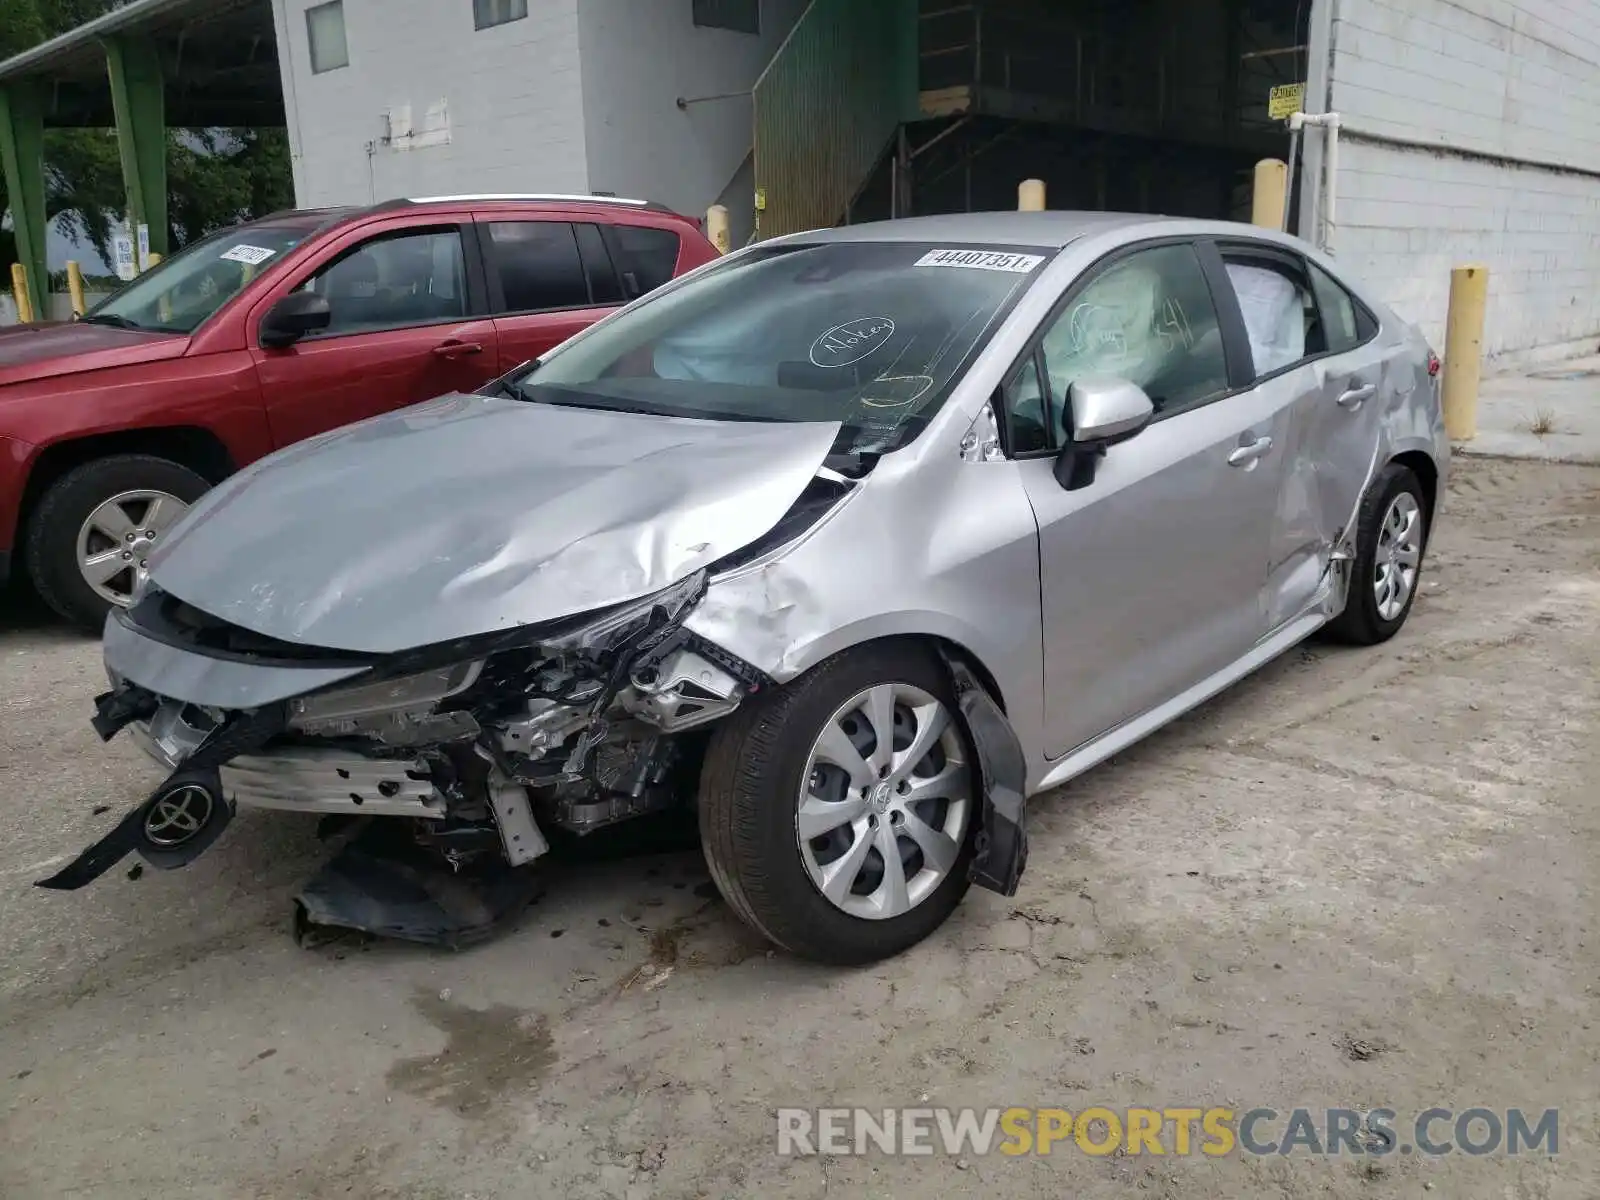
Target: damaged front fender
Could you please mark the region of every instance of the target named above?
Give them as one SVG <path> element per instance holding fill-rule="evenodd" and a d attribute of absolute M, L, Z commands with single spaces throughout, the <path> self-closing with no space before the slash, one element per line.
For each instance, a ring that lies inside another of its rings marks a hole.
<path fill-rule="evenodd" d="M 1026 762 L 1020 742 L 1001 709 L 965 664 L 941 651 L 955 683 L 959 711 L 976 748 L 982 788 L 982 819 L 970 872 L 972 883 L 1007 897 L 1015 895 L 1027 861 L 1028 850 L 1025 817 Z"/>

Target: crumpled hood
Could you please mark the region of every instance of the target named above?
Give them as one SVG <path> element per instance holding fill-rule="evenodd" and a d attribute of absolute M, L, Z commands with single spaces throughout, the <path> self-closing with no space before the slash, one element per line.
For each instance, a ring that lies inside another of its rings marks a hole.
<path fill-rule="evenodd" d="M 201 610 L 272 638 L 325 648 L 385 653 L 553 619 L 648 595 L 747 545 L 771 529 L 799 496 L 831 448 L 839 424 L 714 422 L 560 407 L 458 394 L 373 419 L 294 445 L 248 468 L 207 494 L 173 530 L 149 562 L 152 583 Z"/>

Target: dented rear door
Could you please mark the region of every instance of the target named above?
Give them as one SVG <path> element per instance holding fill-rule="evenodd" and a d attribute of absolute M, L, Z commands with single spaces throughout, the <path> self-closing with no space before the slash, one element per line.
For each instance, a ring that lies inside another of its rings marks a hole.
<path fill-rule="evenodd" d="M 1331 581 L 1329 567 L 1340 547 L 1373 469 L 1382 433 L 1382 412 L 1394 399 L 1374 321 L 1336 281 L 1304 258 L 1279 246 L 1240 242 L 1220 246 L 1251 343 L 1258 388 L 1271 396 L 1284 418 L 1285 452 L 1268 556 L 1266 599 L 1268 629 L 1276 629 L 1323 602 Z"/>

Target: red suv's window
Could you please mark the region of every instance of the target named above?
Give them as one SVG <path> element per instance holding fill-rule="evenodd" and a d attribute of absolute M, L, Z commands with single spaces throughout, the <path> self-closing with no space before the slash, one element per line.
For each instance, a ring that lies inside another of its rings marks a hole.
<path fill-rule="evenodd" d="M 572 224 L 556 221 L 509 221 L 488 224 L 489 234 L 503 292 L 503 312 L 516 313 L 588 306 L 589 287 Z"/>
<path fill-rule="evenodd" d="M 677 234 L 669 230 L 646 226 L 616 225 L 610 227 L 625 285 L 632 296 L 639 296 L 664 284 L 673 278 L 680 250 L 680 241 Z"/>
<path fill-rule="evenodd" d="M 574 226 L 593 302 L 597 305 L 621 304 L 626 299 L 611 256 L 599 227 L 592 224 L 578 224 Z"/>

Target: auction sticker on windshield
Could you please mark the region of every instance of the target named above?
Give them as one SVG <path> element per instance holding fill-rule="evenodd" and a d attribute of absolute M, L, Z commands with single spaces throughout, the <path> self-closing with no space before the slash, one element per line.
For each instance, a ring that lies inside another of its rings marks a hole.
<path fill-rule="evenodd" d="M 954 249 L 936 249 L 930 251 L 914 264 L 919 267 L 958 267 L 1023 274 L 1029 273 L 1044 261 L 1042 256 L 1025 254 Z"/>
<path fill-rule="evenodd" d="M 244 244 L 234 246 L 220 255 L 221 260 L 232 261 L 254 266 L 264 262 L 276 253 L 274 249 Z"/>

